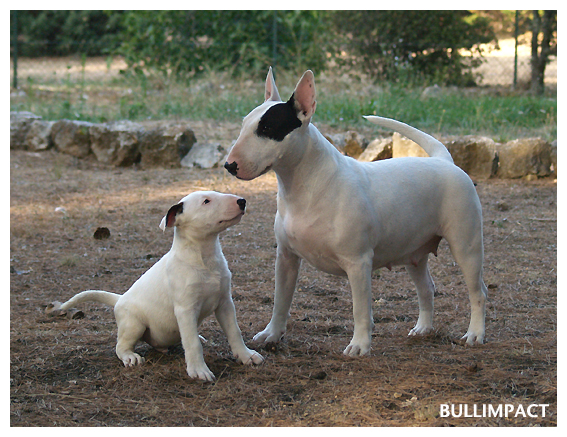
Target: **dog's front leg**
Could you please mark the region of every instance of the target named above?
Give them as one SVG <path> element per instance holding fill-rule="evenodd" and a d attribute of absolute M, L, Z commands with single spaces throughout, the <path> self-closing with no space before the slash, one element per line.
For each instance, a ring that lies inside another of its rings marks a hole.
<path fill-rule="evenodd" d="M 289 316 L 289 312 L 300 268 L 300 258 L 294 254 L 288 249 L 278 242 L 275 273 L 275 289 L 273 313 L 271 320 L 264 330 L 254 336 L 253 341 L 258 342 L 266 343 L 279 341 L 285 333 L 287 320 Z"/>
<path fill-rule="evenodd" d="M 263 361 L 263 357 L 255 351 L 247 348 L 242 338 L 242 335 L 237 322 L 234 304 L 230 297 L 227 299 L 223 300 L 215 311 L 215 315 L 222 329 L 226 335 L 234 356 L 241 363 L 250 365 L 253 364 L 261 364 Z"/>
<path fill-rule="evenodd" d="M 352 340 L 343 353 L 350 356 L 360 356 L 370 354 L 371 337 L 374 324 L 373 320 L 372 307 L 371 275 L 372 271 L 372 257 L 368 256 L 358 262 L 352 264 L 347 270 L 347 274 L 351 287 L 353 299 L 354 333 Z"/>
<path fill-rule="evenodd" d="M 174 311 L 179 328 L 187 366 L 187 372 L 190 377 L 212 382 L 215 378 L 214 374 L 211 372 L 204 361 L 202 345 L 198 333 L 198 315 L 193 308 L 188 308 L 180 306 L 175 306 Z"/>

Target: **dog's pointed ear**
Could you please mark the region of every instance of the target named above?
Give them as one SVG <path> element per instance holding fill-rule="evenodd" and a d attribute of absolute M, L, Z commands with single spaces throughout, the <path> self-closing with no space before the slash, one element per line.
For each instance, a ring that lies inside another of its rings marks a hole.
<path fill-rule="evenodd" d="M 265 90 L 265 101 L 271 100 L 272 101 L 281 101 L 281 99 L 277 89 L 273 75 L 272 69 L 273 68 L 269 67 L 269 71 L 266 79 Z"/>
<path fill-rule="evenodd" d="M 175 220 L 177 215 L 183 212 L 183 203 L 178 203 L 180 204 L 173 205 L 169 210 L 167 214 L 163 217 L 159 226 L 161 230 L 165 232 L 166 227 L 175 227 Z"/>
<path fill-rule="evenodd" d="M 297 84 L 294 93 L 295 106 L 298 113 L 298 118 L 304 123 L 309 121 L 315 112 L 316 108 L 316 97 L 314 75 L 311 70 L 307 70 L 303 75 Z"/>

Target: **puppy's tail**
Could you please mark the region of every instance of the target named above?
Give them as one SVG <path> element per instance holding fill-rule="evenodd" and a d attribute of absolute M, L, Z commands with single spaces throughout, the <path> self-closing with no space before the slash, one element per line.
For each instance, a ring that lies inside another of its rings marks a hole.
<path fill-rule="evenodd" d="M 79 293 L 65 303 L 61 304 L 60 309 L 65 310 L 73 308 L 78 304 L 89 301 L 101 303 L 110 306 L 114 307 L 118 300 L 121 296 L 117 294 L 104 291 L 96 290 L 87 290 Z"/>
<path fill-rule="evenodd" d="M 415 142 L 427 152 L 430 157 L 434 157 L 446 160 L 453 163 L 451 155 L 445 146 L 435 138 L 411 126 L 393 119 L 391 119 L 375 116 L 364 116 L 364 118 L 371 122 L 380 126 L 394 130 Z"/>

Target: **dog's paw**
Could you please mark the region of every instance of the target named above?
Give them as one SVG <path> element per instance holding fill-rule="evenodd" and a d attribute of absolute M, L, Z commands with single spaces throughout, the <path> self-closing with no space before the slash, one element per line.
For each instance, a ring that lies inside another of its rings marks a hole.
<path fill-rule="evenodd" d="M 273 329 L 270 324 L 265 328 L 265 329 L 257 334 L 253 338 L 253 342 L 260 343 L 272 343 L 279 342 L 285 333 L 285 329 Z"/>
<path fill-rule="evenodd" d="M 347 347 L 343 352 L 343 354 L 351 357 L 355 357 L 369 355 L 370 353 L 370 344 L 366 345 L 364 344 L 358 343 L 353 340 Z"/>
<path fill-rule="evenodd" d="M 463 341 L 465 341 L 466 345 L 472 346 L 476 344 L 477 345 L 482 345 L 484 342 L 484 332 L 480 333 L 476 333 L 469 331 L 460 339 Z"/>
<path fill-rule="evenodd" d="M 426 335 L 430 333 L 434 331 L 432 326 L 420 326 L 419 324 L 415 324 L 417 325 L 412 329 L 410 331 L 407 336 Z"/>
<path fill-rule="evenodd" d="M 213 382 L 216 379 L 214 375 L 206 365 L 205 363 L 200 364 L 202 365 L 187 366 L 187 372 L 189 377 L 194 379 L 198 379 L 209 382 Z"/>
<path fill-rule="evenodd" d="M 263 363 L 264 359 L 260 354 L 253 350 L 248 349 L 245 353 L 236 356 L 237 360 L 238 361 L 245 365 L 259 365 Z"/>
<path fill-rule="evenodd" d="M 133 352 L 128 352 L 130 353 L 125 353 L 121 358 L 126 368 L 127 367 L 131 367 L 144 364 L 145 360 L 145 359 L 138 354 L 137 354 Z"/>

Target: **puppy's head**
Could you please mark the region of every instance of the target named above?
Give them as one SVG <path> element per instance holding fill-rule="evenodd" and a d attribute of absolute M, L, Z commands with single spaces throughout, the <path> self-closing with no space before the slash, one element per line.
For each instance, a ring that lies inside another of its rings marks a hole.
<path fill-rule="evenodd" d="M 225 194 L 212 191 L 200 191 L 192 193 L 185 197 L 178 203 L 172 206 L 162 220 L 159 227 L 164 231 L 169 227 L 177 227 L 178 231 L 196 236 L 207 236 L 217 234 L 240 221 L 245 212 L 246 200 L 240 197 L 230 194 Z"/>
<path fill-rule="evenodd" d="M 287 102 L 282 102 L 270 68 L 266 79 L 264 103 L 253 110 L 244 118 L 240 134 L 230 151 L 224 167 L 233 175 L 240 179 L 251 180 L 269 171 L 285 153 L 285 142 L 296 132 L 309 124 L 316 108 L 314 75 L 310 70 L 306 71 L 296 86 L 293 94 Z"/>

